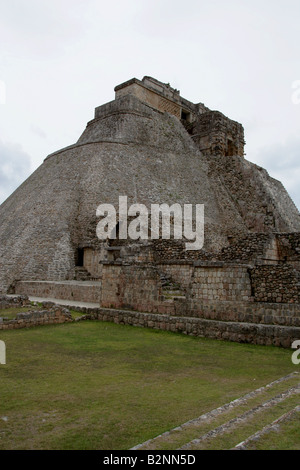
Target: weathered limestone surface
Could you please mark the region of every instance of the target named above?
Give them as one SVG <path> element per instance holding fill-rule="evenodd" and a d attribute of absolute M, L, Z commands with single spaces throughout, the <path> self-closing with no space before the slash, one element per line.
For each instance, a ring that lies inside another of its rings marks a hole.
<path fill-rule="evenodd" d="M 87 141 L 56 153 L 49 157 L 0 207 L 0 254 L 1 258 L 0 275 L 0 288 L 3 293 L 14 280 L 65 280 L 74 278 L 75 252 L 79 245 L 98 247 L 99 243 L 96 237 L 96 209 L 99 204 L 107 202 L 117 206 L 119 195 L 127 195 L 129 205 L 136 201 L 148 205 L 163 202 L 170 204 L 177 202 L 204 203 L 206 208 L 207 244 L 221 246 L 227 241 L 220 224 L 220 215 L 207 175 L 207 164 L 179 121 L 173 116 L 146 109 L 150 117 L 146 117 L 138 110 L 142 105 L 136 100 L 137 110 L 105 117 L 91 126 L 106 128 L 107 135 L 101 130 L 101 142 L 98 136 L 88 135 Z"/>
<path fill-rule="evenodd" d="M 26 294 L 33 297 L 48 298 L 52 298 L 89 302 L 100 303 L 101 287 L 101 282 L 77 281 L 23 281 L 17 281 L 15 287 L 16 294 Z"/>

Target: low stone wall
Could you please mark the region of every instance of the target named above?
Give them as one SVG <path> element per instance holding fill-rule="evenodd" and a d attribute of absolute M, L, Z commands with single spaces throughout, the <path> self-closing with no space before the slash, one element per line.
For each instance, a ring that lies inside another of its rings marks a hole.
<path fill-rule="evenodd" d="M 122 310 L 107 309 L 99 308 L 89 312 L 89 308 L 84 310 L 88 313 L 78 320 L 95 320 L 112 322 L 120 324 L 158 329 L 200 337 L 205 337 L 215 339 L 233 341 L 243 343 L 250 343 L 260 345 L 272 345 L 286 348 L 290 348 L 293 341 L 300 338 L 300 328 L 282 326 L 231 322 L 219 321 L 188 317 L 177 317 L 166 315 L 144 313 Z"/>
<path fill-rule="evenodd" d="M 30 302 L 27 295 L 20 295 L 14 296 L 4 295 L 0 295 L 0 310 L 3 309 L 11 307 L 22 307 L 27 305 L 31 303 Z"/>
<path fill-rule="evenodd" d="M 57 281 L 59 282 L 51 281 L 17 281 L 15 287 L 15 294 L 26 294 L 29 296 L 45 298 L 50 298 L 72 300 L 85 302 L 100 303 L 101 287 L 101 282 L 89 281 Z"/>
<path fill-rule="evenodd" d="M 15 319 L 6 321 L 0 318 L 0 330 L 5 330 L 25 328 L 36 326 L 46 325 L 51 324 L 59 324 L 73 321 L 72 317 L 68 309 L 62 307 L 57 305 L 55 305 L 49 309 L 43 310 L 31 311 L 17 314 Z"/>
<path fill-rule="evenodd" d="M 189 305 L 188 312 L 188 316 L 215 320 L 220 321 L 242 322 L 271 325 L 278 325 L 296 327 L 300 327 L 300 304 L 285 304 L 257 302 L 233 301 L 203 301 L 196 299 L 192 299 Z M 180 316 L 180 309 L 178 309 L 179 313 Z"/>

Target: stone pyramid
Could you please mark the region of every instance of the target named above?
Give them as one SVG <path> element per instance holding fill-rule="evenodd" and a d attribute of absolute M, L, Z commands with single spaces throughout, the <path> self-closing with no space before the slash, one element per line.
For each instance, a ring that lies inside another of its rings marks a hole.
<path fill-rule="evenodd" d="M 98 240 L 96 234 L 96 210 L 100 203 L 109 203 L 117 206 L 119 195 L 127 195 L 129 203 L 139 203 L 148 206 L 153 203 L 205 204 L 205 252 L 215 253 L 227 246 L 231 237 L 237 240 L 251 233 L 293 232 L 300 231 L 300 214 L 280 182 L 270 177 L 265 170 L 244 159 L 243 152 L 243 130 L 241 125 L 229 119 L 218 111 L 212 111 L 200 103 L 194 104 L 182 98 L 177 90 L 150 77 L 141 80 L 133 79 L 117 87 L 115 100 L 95 109 L 95 119 L 88 123 L 85 130 L 77 142 L 48 156 L 41 165 L 0 207 L 0 292 L 5 293 L 16 280 L 61 280 L 74 279 L 75 268 L 78 263 L 78 249 L 88 248 L 93 260 L 98 264 L 103 243 Z"/>

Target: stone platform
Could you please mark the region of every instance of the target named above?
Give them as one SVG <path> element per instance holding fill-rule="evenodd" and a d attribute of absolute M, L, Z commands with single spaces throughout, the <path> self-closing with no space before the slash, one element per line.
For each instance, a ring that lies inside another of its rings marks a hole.
<path fill-rule="evenodd" d="M 86 302 L 98 305 L 100 305 L 101 282 L 97 281 L 45 281 L 40 280 L 36 281 L 17 281 L 15 288 L 15 295 L 24 294 L 28 295 L 30 299 L 35 298 L 40 298 L 49 300 L 53 299 L 68 300 L 68 305 L 74 301 L 78 303 L 82 302 Z"/>

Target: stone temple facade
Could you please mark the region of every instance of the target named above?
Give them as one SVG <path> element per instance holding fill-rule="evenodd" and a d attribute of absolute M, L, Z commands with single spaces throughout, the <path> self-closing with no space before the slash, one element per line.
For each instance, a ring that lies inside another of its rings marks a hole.
<path fill-rule="evenodd" d="M 24 293 L 35 296 L 96 302 L 103 311 L 102 317 L 109 314 L 123 323 L 135 323 L 136 314 L 150 315 L 143 324 L 197 335 L 290 347 L 291 341 L 300 337 L 300 290 L 300 214 L 282 184 L 268 175 L 267 171 L 244 158 L 244 133 L 243 126 L 201 103 L 195 104 L 181 97 L 179 91 L 151 77 L 135 78 L 116 86 L 114 100 L 95 109 L 95 115 L 76 143 L 49 155 L 42 164 L 0 207 L 0 293 Z M 205 241 L 202 250 L 186 251 L 183 239 L 118 240 L 116 225 L 116 239 L 99 240 L 96 234 L 97 222 L 96 208 L 101 204 L 108 203 L 118 207 L 119 196 L 127 195 L 129 204 L 138 203 L 150 208 L 151 204 L 205 204 Z"/>

